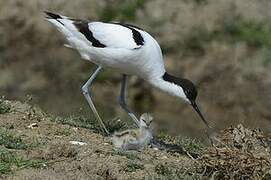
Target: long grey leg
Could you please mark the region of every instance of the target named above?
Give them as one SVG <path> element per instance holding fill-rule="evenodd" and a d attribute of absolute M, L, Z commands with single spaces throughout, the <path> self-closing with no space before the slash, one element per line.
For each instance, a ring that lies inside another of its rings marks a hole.
<path fill-rule="evenodd" d="M 87 82 L 83 85 L 81 89 L 82 89 L 82 92 L 84 96 L 92 110 L 97 120 L 100 122 L 101 126 L 107 134 L 108 136 L 109 134 L 109 132 L 105 126 L 96 109 L 93 103 L 89 94 L 89 87 L 91 86 L 92 82 L 96 77 L 98 73 L 99 73 L 102 68 L 100 65 L 91 76 Z"/>
<path fill-rule="evenodd" d="M 128 107 L 125 100 L 126 85 L 127 75 L 123 74 L 121 85 L 121 90 L 120 95 L 118 99 L 120 105 L 128 114 L 136 124 L 139 128 L 139 122 L 137 118 L 134 114 Z"/>

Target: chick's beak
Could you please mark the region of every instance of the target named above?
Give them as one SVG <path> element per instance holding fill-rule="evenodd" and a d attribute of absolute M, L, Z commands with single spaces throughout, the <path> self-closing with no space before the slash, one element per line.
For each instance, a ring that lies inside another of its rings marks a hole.
<path fill-rule="evenodd" d="M 191 101 L 191 105 L 193 108 L 195 110 L 202 120 L 207 127 L 210 128 L 209 124 L 208 123 L 202 114 L 197 105 L 195 101 Z"/>

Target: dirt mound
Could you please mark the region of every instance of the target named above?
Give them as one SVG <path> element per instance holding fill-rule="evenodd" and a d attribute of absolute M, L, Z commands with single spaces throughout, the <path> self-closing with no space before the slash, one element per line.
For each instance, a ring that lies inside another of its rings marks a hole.
<path fill-rule="evenodd" d="M 51 117 L 35 107 L 28 104 L 15 101 L 0 100 L 0 109 L 6 109 L 0 112 L 0 178 L 7 179 L 112 179 L 201 179 L 213 177 L 215 179 L 270 179 L 271 175 L 270 140 L 261 131 L 247 129 L 240 125 L 236 128 L 230 128 L 218 134 L 215 138 L 215 147 L 208 147 L 200 145 L 197 141 L 182 137 L 171 137 L 167 135 L 161 136 L 160 140 L 164 141 L 173 145 L 178 145 L 181 149 L 182 154 L 174 152 L 168 152 L 147 148 L 141 152 L 126 152 L 115 150 L 111 143 L 111 139 L 98 133 L 94 122 L 89 126 L 90 122 L 84 119 L 71 117 L 67 119 Z M 197 153 L 196 159 L 191 156 L 192 153 Z"/>
<path fill-rule="evenodd" d="M 257 179 L 271 179 L 271 160 L 270 145 L 271 139 L 267 137 L 259 130 L 251 130 L 246 128 L 239 124 L 236 128 L 230 128 L 225 130 L 215 138 L 216 142 L 216 147 L 209 148 L 201 158 L 200 160 L 205 167 L 206 173 L 218 179 Z"/>
<path fill-rule="evenodd" d="M 110 137 L 106 137 L 91 130 L 92 126 L 86 126 L 77 122 L 81 118 L 70 118 L 66 120 L 62 118 L 59 122 L 60 117 L 56 118 L 50 116 L 44 113 L 39 109 L 26 103 L 11 101 L 1 100 L 1 102 L 8 110 L 0 114 L 0 125 L 3 129 L 1 132 L 1 137 L 5 137 L 5 141 L 0 141 L 0 149 L 12 153 L 12 157 L 16 158 L 17 161 L 30 163 L 26 166 L 5 159 L 5 161 L 0 160 L 0 177 L 7 179 L 142 179 L 145 177 L 166 178 L 186 176 L 185 170 L 193 167 L 194 161 L 185 155 L 179 154 L 169 153 L 148 148 L 141 152 L 124 152 L 115 150 L 111 143 Z M 13 141 L 19 142 L 16 145 L 10 146 Z M 6 169 L 1 169 L 5 166 L 11 167 Z M 0 150 L 0 157 L 2 156 Z M 79 127 L 82 126 L 87 128 Z"/>

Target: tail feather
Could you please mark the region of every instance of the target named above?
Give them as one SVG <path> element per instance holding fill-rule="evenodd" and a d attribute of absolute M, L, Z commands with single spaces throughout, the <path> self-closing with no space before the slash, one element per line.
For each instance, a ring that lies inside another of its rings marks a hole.
<path fill-rule="evenodd" d="M 46 17 L 48 21 L 52 22 L 52 23 L 57 26 L 56 23 L 53 23 L 54 22 L 60 23 L 62 25 L 69 31 L 75 33 L 77 32 L 77 28 L 75 27 L 74 22 L 75 20 L 72 19 L 68 17 L 58 14 L 46 11 L 44 12 L 47 16 Z"/>
<path fill-rule="evenodd" d="M 84 36 L 80 33 L 74 24 L 75 20 L 68 18 L 68 17 L 57 14 L 50 12 L 46 11 L 44 12 L 47 16 L 46 15 L 46 19 L 51 23 L 66 37 L 67 41 L 66 47 L 73 48 L 77 49 L 81 55 L 83 59 L 89 59 L 89 56 L 82 50 L 84 49 L 88 49 L 87 45 L 84 40 Z"/>

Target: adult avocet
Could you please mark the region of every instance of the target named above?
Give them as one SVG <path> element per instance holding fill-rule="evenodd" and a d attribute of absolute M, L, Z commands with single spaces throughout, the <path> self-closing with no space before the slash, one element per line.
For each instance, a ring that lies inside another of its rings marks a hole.
<path fill-rule="evenodd" d="M 196 103 L 197 91 L 193 83 L 187 79 L 174 77 L 166 72 L 160 47 L 156 40 L 148 33 L 140 28 L 132 25 L 119 23 L 112 23 L 94 22 L 83 20 L 75 19 L 49 12 L 45 12 L 47 16 L 47 20 L 56 26 L 57 29 L 64 34 L 69 44 L 66 46 L 77 49 L 83 59 L 91 61 L 98 66 L 87 82 L 82 87 L 83 94 L 97 119 L 100 123 L 106 133 L 109 134 L 94 105 L 89 94 L 89 88 L 99 72 L 100 72 L 102 68 L 111 68 L 122 74 L 121 93 L 120 91 L 119 102 L 120 106 L 124 109 L 137 125 L 139 125 L 139 121 L 132 111 L 127 107 L 125 100 L 126 80 L 128 75 L 135 75 L 145 80 L 155 87 L 185 101 L 186 102 L 191 105 L 201 118 L 207 127 L 209 127 L 207 122 L 204 118 Z"/>

